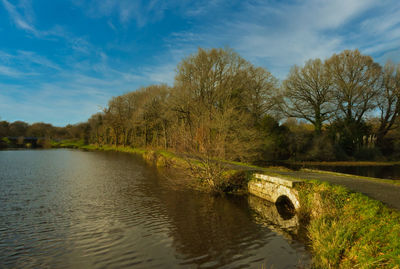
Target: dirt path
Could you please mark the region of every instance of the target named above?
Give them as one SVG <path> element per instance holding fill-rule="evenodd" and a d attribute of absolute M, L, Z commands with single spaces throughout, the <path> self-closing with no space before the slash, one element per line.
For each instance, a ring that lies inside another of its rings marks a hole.
<path fill-rule="evenodd" d="M 356 177 L 351 177 L 351 175 L 345 175 L 343 176 L 334 174 L 326 173 L 321 173 L 309 171 L 281 171 L 270 169 L 272 170 L 268 170 L 275 173 L 292 177 L 296 178 L 309 179 L 313 179 L 330 182 L 330 183 L 344 186 L 351 190 L 362 193 L 376 200 L 381 201 L 391 207 L 400 210 L 400 186 L 382 182 L 382 183 Z"/>

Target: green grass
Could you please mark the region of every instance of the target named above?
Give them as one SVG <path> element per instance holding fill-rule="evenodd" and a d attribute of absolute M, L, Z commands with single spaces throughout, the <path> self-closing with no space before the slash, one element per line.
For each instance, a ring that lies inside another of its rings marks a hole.
<path fill-rule="evenodd" d="M 51 147 L 60 148 L 81 148 L 85 146 L 86 146 L 83 140 L 63 140 L 58 142 L 56 141 L 51 141 L 50 143 Z"/>
<path fill-rule="evenodd" d="M 343 187 L 315 181 L 309 181 L 309 183 L 299 187 L 301 207 L 301 215 L 309 217 L 307 229 L 315 267 L 320 268 L 400 268 L 400 212 L 390 209 L 378 201 L 369 198 L 363 194 L 351 192 Z"/>
<path fill-rule="evenodd" d="M 11 141 L 6 137 L 4 137 L 0 140 L 3 142 L 8 145 L 12 144 L 11 143 Z"/>
<path fill-rule="evenodd" d="M 78 141 L 62 141 L 58 143 L 53 144 L 54 147 L 69 148 L 76 148 L 88 150 L 113 151 L 137 154 L 143 157 L 144 160 L 151 162 L 159 166 L 166 166 L 173 163 L 177 164 L 181 164 L 186 163 L 184 159 L 179 157 L 172 152 L 163 150 L 158 150 L 138 148 L 134 148 L 127 146 L 122 146 L 104 145 L 100 146 L 91 144 L 92 145 L 85 145 L 82 140 Z M 165 162 L 170 161 L 167 163 Z"/>
<path fill-rule="evenodd" d="M 240 166 L 241 166 L 257 169 L 262 169 L 262 167 L 261 167 L 247 163 L 240 162 L 234 161 L 229 161 L 223 160 L 224 162 L 235 165 Z"/>

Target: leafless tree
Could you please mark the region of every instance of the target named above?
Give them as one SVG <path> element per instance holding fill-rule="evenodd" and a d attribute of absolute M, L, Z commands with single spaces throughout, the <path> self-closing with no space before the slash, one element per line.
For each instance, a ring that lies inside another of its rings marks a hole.
<path fill-rule="evenodd" d="M 377 106 L 376 101 L 379 94 L 378 84 L 381 70 L 380 64 L 374 62 L 370 56 L 363 55 L 357 50 L 346 50 L 338 54 L 334 54 L 331 58 L 327 60 L 327 64 L 328 72 L 332 75 L 332 79 L 335 95 L 335 103 L 338 107 L 339 117 L 342 117 L 349 122 L 355 121 L 358 125 L 364 118 L 366 113 L 372 110 Z"/>
<path fill-rule="evenodd" d="M 377 144 L 380 145 L 388 131 L 394 127 L 394 124 L 400 113 L 400 64 L 396 65 L 391 62 L 387 62 L 384 67 L 381 75 L 380 88 L 378 99 L 377 106 L 379 110 L 380 114 L 379 126 L 376 133 L 377 139 Z"/>
<path fill-rule="evenodd" d="M 327 69 L 325 64 L 319 59 L 307 61 L 303 67 L 294 66 L 291 70 L 288 77 L 283 83 L 283 102 L 280 103 L 282 112 L 289 117 L 294 117 L 304 119 L 312 123 L 317 134 L 321 134 L 322 125 L 324 122 L 330 119 L 335 111 L 335 106 L 333 105 L 334 97 L 332 82 L 332 77 Z"/>

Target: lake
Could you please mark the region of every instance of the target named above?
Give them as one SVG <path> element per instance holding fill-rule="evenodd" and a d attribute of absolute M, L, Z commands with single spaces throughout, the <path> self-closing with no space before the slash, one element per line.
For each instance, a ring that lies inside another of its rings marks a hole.
<path fill-rule="evenodd" d="M 309 265 L 310 257 L 302 242 L 297 240 L 297 232 L 292 220 L 273 221 L 277 214 L 275 206 L 255 197 L 222 195 L 218 196 L 193 190 L 183 176 L 162 173 L 144 163 L 134 155 L 112 152 L 87 152 L 75 150 L 57 149 L 53 150 L 30 150 L 0 151 L 0 267 L 11 268 L 217 268 L 292 268 L 298 266 L 304 267 Z"/>

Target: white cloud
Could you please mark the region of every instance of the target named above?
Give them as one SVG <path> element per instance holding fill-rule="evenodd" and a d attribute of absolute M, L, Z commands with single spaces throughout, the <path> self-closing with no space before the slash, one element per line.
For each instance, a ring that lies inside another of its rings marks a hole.
<path fill-rule="evenodd" d="M 343 0 L 331 1 L 309 0 L 311 1 L 278 2 L 270 3 L 266 1 L 241 2 L 240 10 L 231 12 L 225 16 L 208 15 L 208 23 L 184 31 L 171 34 L 166 44 L 171 44 L 170 50 L 178 48 L 184 51 L 193 51 L 197 46 L 208 47 L 223 47 L 228 45 L 237 51 L 245 58 L 257 65 L 265 66 L 276 76 L 284 78 L 292 65 L 296 64 L 301 65 L 307 60 L 313 58 L 326 58 L 345 49 L 351 49 L 360 48 L 363 53 L 376 53 L 384 51 L 394 50 L 400 46 L 398 21 L 400 17 L 399 4 L 395 0 L 382 2 L 375 0 Z M 212 12 L 212 5 L 204 5 L 208 12 Z M 200 8 L 198 13 L 207 14 Z M 221 6 L 224 3 L 215 3 Z M 379 34 L 373 36 L 374 32 Z"/>
<path fill-rule="evenodd" d="M 152 83 L 164 83 L 169 85 L 173 85 L 175 74 L 176 65 L 174 64 L 164 64 L 166 65 L 161 65 L 154 67 L 149 68 L 149 67 L 144 69 L 142 73 L 142 74 L 146 80 Z"/>
<path fill-rule="evenodd" d="M 86 1 L 74 1 L 74 4 L 85 9 L 88 16 L 96 18 L 99 17 L 108 17 L 117 14 L 118 17 L 121 24 L 126 26 L 133 20 L 140 29 L 142 27 L 150 22 L 158 21 L 163 18 L 165 9 L 169 6 L 174 5 L 173 3 L 168 3 L 164 1 L 160 0 L 141 1 L 141 0 L 134 1 L 128 0 L 121 0 L 117 1 L 111 0 L 98 1 L 88 0 Z M 116 29 L 115 25 L 109 22 L 109 26 L 113 29 Z"/>
<path fill-rule="evenodd" d="M 361 47 L 363 48 L 363 52 L 374 55 L 376 59 L 382 63 L 389 59 L 396 61 L 400 60 L 398 53 L 400 49 L 400 2 L 393 2 L 384 4 L 382 3 L 375 11 L 376 15 L 366 19 L 362 22 L 360 28 L 363 35 L 359 37 L 359 41 L 364 41 L 364 43 Z"/>
<path fill-rule="evenodd" d="M 237 22 L 228 24 L 227 28 L 232 30 L 228 31 L 228 38 L 232 38 L 234 46 L 241 54 L 259 63 L 263 63 L 277 76 L 283 78 L 286 74 L 290 66 L 296 64 L 301 64 L 308 59 L 317 57 L 321 58 L 325 58 L 329 56 L 333 53 L 343 49 L 345 44 L 344 37 L 337 33 L 335 30 L 347 24 L 359 16 L 363 11 L 367 10 L 373 6 L 372 1 L 320 1 L 315 0 L 304 3 L 300 1 L 293 5 L 279 5 L 273 9 L 267 6 L 265 11 L 262 5 L 247 5 L 245 14 L 253 14 L 248 18 L 240 18 Z M 270 17 L 270 20 L 262 20 L 263 17 L 266 18 Z"/>
<path fill-rule="evenodd" d="M 199 0 L 195 1 L 187 1 L 186 3 L 182 4 L 185 10 L 184 14 L 187 16 L 201 16 L 206 14 L 210 12 L 210 10 L 214 10 L 221 7 L 224 8 L 225 5 L 227 5 L 227 1 L 221 0 Z"/>
<path fill-rule="evenodd" d="M 32 25 L 32 21 L 29 21 L 29 16 L 22 16 L 18 11 L 16 7 L 6 0 L 1 0 L 5 8 L 18 28 L 22 29 L 35 35 L 36 36 L 40 36 L 40 32 Z M 26 3 L 22 2 L 22 6 L 25 10 L 25 14 L 30 14 L 33 12 L 31 11 L 27 11 L 28 7 Z"/>
<path fill-rule="evenodd" d="M 31 77 L 34 76 L 39 78 L 41 74 L 45 74 L 50 71 L 60 71 L 61 67 L 57 64 L 45 57 L 39 55 L 34 52 L 28 51 L 18 51 L 14 53 L 7 53 L 0 50 L 0 59 L 2 60 L 2 64 L 0 66 L 0 75 L 5 77 L 18 78 L 23 78 L 27 76 Z"/>
<path fill-rule="evenodd" d="M 164 18 L 167 9 L 176 8 L 182 17 L 192 20 L 182 31 L 175 31 L 163 39 L 163 46 L 144 63 L 125 63 L 122 58 L 120 62 L 106 54 L 114 50 L 124 53 L 130 53 L 137 48 L 133 40 L 108 44 L 106 48 L 97 46 L 89 42 L 89 36 L 77 36 L 65 27 L 55 25 L 45 30 L 34 27 L 35 15 L 31 7 L 25 1 L 14 4 L 9 0 L 0 0 L 10 16 L 16 27 L 38 38 L 53 41 L 61 41 L 73 51 L 64 56 L 46 57 L 30 51 L 0 51 L 0 76 L 7 76 L 16 80 L 28 76 L 35 78 L 29 91 L 20 88 L 18 82 L 14 84 L 0 84 L 0 105 L 2 109 L 13 110 L 24 119 L 50 119 L 54 122 L 64 123 L 85 120 L 98 110 L 98 106 L 105 106 L 110 97 L 153 83 L 166 83 L 172 85 L 177 64 L 184 58 L 197 51 L 198 47 L 208 48 L 229 46 L 256 65 L 264 66 L 276 76 L 283 79 L 293 64 L 301 65 L 309 58 L 325 58 L 344 49 L 360 48 L 363 53 L 370 54 L 381 60 L 390 58 L 399 60 L 400 42 L 400 4 L 396 0 L 381 2 L 377 0 L 295 1 L 288 3 L 264 1 L 260 0 L 239 2 L 219 0 L 209 1 L 170 1 L 152 0 L 147 2 L 122 0 L 86 1 L 72 0 L 92 18 L 104 17 L 108 26 L 118 34 L 118 20 L 123 27 L 130 27 L 133 21 L 139 28 Z M 233 2 L 240 8 L 229 9 Z M 35 95 L 35 103 L 31 102 L 31 95 Z"/>
<path fill-rule="evenodd" d="M 56 40 L 61 38 L 68 44 L 70 48 L 77 52 L 83 53 L 87 54 L 93 50 L 93 46 L 88 42 L 86 38 L 82 37 L 78 37 L 70 33 L 60 26 L 56 25 L 49 30 L 43 30 L 37 29 L 34 25 L 33 21 L 34 13 L 32 8 L 27 1 L 20 1 L 19 6 L 11 4 L 8 0 L 1 0 L 5 8 L 8 12 L 11 18 L 17 27 L 33 35 L 37 38 L 49 40 Z M 17 7 L 22 10 L 23 11 L 18 11 Z"/>
<path fill-rule="evenodd" d="M 37 53 L 30 51 L 18 51 L 18 54 L 12 58 L 15 58 L 21 61 L 33 63 L 41 66 L 57 70 L 61 70 L 60 66 L 46 58 L 46 57 L 38 55 Z"/>
<path fill-rule="evenodd" d="M 18 78 L 26 76 L 30 76 L 37 75 L 37 73 L 31 72 L 22 72 L 15 68 L 7 66 L 1 65 L 0 66 L 0 76 L 12 77 L 13 78 Z"/>
<path fill-rule="evenodd" d="M 119 75 L 114 75 L 102 77 L 97 77 L 86 75 L 76 71 L 66 69 L 55 77 L 51 77 L 47 80 L 42 79 L 27 89 L 27 85 L 10 84 L 0 83 L 0 115 L 6 120 L 12 121 L 17 120 L 23 120 L 31 123 L 39 120 L 63 125 L 87 120 L 91 115 L 107 105 L 108 100 L 113 96 L 119 95 L 125 92 L 136 89 L 132 82 L 132 79 L 125 79 Z M 5 118 L 1 113 L 6 111 L 8 115 L 14 115 L 13 118 Z"/>
<path fill-rule="evenodd" d="M 375 16 L 365 19 L 361 24 L 362 30 L 368 32 L 372 34 L 378 34 L 385 33 L 389 31 L 397 29 L 400 23 L 400 2 L 394 2 L 389 4 L 384 5 L 382 4 L 377 11 L 379 10 Z"/>

